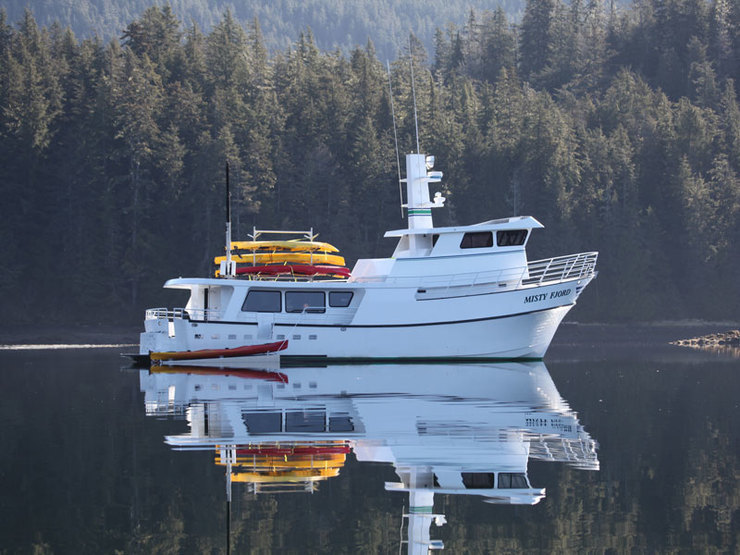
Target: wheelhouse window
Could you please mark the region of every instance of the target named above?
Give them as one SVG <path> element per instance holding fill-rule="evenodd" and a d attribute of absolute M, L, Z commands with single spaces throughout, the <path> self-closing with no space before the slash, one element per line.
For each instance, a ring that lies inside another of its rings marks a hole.
<path fill-rule="evenodd" d="M 475 473 L 461 472 L 463 483 L 466 489 L 490 489 L 494 487 L 494 473 Z"/>
<path fill-rule="evenodd" d="M 525 489 L 529 487 L 524 473 L 502 473 L 504 472 L 498 474 L 498 487 L 504 489 Z"/>
<path fill-rule="evenodd" d="M 329 293 L 329 307 L 348 307 L 353 297 L 353 292 L 335 291 Z"/>
<path fill-rule="evenodd" d="M 281 312 L 281 295 L 280 291 L 272 291 L 250 290 L 242 306 L 242 311 L 249 312 Z"/>
<path fill-rule="evenodd" d="M 321 313 L 325 312 L 325 293 L 318 291 L 289 291 L 285 293 L 286 301 L 286 312 L 291 313 L 300 313 L 304 312 L 311 313 Z"/>
<path fill-rule="evenodd" d="M 325 432 L 325 422 L 326 416 L 324 411 L 291 411 L 286 413 L 286 432 Z"/>
<path fill-rule="evenodd" d="M 485 248 L 493 246 L 493 235 L 491 231 L 485 232 L 471 232 L 465 233 L 460 244 L 460 249 L 475 248 Z"/>
<path fill-rule="evenodd" d="M 347 415 L 337 415 L 329 417 L 329 432 L 353 432 L 355 431 L 353 422 L 351 417 Z"/>
<path fill-rule="evenodd" d="M 528 234 L 527 230 L 502 230 L 497 232 L 496 240 L 499 247 L 514 246 L 520 246 L 524 244 Z"/>
<path fill-rule="evenodd" d="M 255 412 L 251 413 L 242 413 L 242 419 L 250 434 L 271 433 L 282 432 L 282 413 L 278 412 Z"/>

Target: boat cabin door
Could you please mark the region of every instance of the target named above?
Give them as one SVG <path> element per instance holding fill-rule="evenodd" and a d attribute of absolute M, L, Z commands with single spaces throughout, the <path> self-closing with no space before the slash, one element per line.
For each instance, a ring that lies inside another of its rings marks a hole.
<path fill-rule="evenodd" d="M 203 291 L 203 305 L 204 321 L 208 321 L 209 296 L 209 289 L 207 286 Z"/>
<path fill-rule="evenodd" d="M 271 339 L 273 335 L 274 317 L 273 313 L 257 313 L 257 339 L 263 340 L 264 339 Z"/>

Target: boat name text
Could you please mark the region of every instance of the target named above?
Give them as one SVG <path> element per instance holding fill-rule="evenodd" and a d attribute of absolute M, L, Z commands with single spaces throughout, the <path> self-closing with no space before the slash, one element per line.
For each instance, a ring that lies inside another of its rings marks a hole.
<path fill-rule="evenodd" d="M 524 303 L 531 303 L 543 301 L 547 299 L 553 299 L 566 296 L 571 293 L 571 289 L 569 288 L 551 292 L 550 294 L 544 293 L 533 295 L 526 296 L 524 299 Z"/>

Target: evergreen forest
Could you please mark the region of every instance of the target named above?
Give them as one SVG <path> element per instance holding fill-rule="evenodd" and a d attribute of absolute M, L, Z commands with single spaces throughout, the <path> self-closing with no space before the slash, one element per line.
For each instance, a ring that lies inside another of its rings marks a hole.
<path fill-rule="evenodd" d="M 10 21 L 20 20 L 26 8 L 31 10 L 39 25 L 50 25 L 56 21 L 71 28 L 77 36 L 99 35 L 105 40 L 120 36 L 120 32 L 132 21 L 139 18 L 146 9 L 153 5 L 169 6 L 174 15 L 187 24 L 194 22 L 202 29 L 209 31 L 220 21 L 226 9 L 230 9 L 234 18 L 244 24 L 259 18 L 265 45 L 269 51 L 287 49 L 308 26 L 313 30 L 315 41 L 321 50 L 331 50 L 338 48 L 347 54 L 357 45 L 372 39 L 381 60 L 394 59 L 401 46 L 406 44 L 409 29 L 413 29 L 415 34 L 427 48 L 432 48 L 435 29 L 451 22 L 458 24 L 464 22 L 470 8 L 479 11 L 502 7 L 508 16 L 520 20 L 524 6 L 524 0 L 240 0 L 236 2 L 229 0 L 76 0 L 72 2 L 51 2 L 47 0 L 3 0 Z"/>
<path fill-rule="evenodd" d="M 740 0 L 639 0 L 627 9 L 597 1 L 528 0 L 520 22 L 514 24 L 502 10 L 469 12 L 464 23 L 436 29 L 432 51 L 412 32 L 401 55 L 389 64 L 393 95 L 391 104 L 386 65 L 369 41 L 348 51 L 320 49 L 309 27 L 282 50 L 269 51 L 257 18 L 245 27 L 227 10 L 208 32 L 178 19 L 170 7 L 151 7 L 127 24 L 119 39 L 79 38 L 61 24 L 39 25 L 29 10 L 16 22 L 0 11 L 0 304 L 5 320 L 102 323 L 139 322 L 145 307 L 171 303 L 160 287 L 168 277 L 211 274 L 224 242 L 224 164 L 230 163 L 235 237 L 244 239 L 252 228 L 314 229 L 342 250 L 350 265 L 358 257 L 390 256 L 395 244 L 382 233 L 406 225 L 399 206 L 392 109 L 396 116 L 401 154 L 416 149 L 410 69 L 414 70 L 421 150 L 435 157 L 448 207 L 435 212 L 436 225 L 466 224 L 518 214 L 533 215 L 546 226 L 530 240 L 529 257 L 535 259 L 588 250 L 600 250 L 598 279 L 588 288 L 569 318 L 582 321 L 662 320 L 683 318 L 736 319 L 740 309 L 740 111 L 736 86 L 740 77 Z"/>

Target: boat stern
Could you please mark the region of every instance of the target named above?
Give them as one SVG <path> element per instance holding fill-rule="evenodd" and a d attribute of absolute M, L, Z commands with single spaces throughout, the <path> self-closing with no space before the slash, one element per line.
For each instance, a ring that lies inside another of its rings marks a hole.
<path fill-rule="evenodd" d="M 139 354 L 144 355 L 148 355 L 153 352 L 180 350 L 185 348 L 185 330 L 183 326 L 188 322 L 182 318 L 164 308 L 147 309 L 144 325 L 145 331 L 140 334 Z"/>

